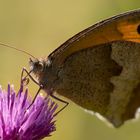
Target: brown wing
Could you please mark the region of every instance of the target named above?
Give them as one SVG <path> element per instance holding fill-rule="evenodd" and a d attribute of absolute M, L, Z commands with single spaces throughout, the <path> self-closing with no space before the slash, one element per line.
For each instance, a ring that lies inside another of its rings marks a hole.
<path fill-rule="evenodd" d="M 115 41 L 115 42 L 104 44 L 98 46 L 85 49 L 71 55 L 65 60 L 63 65 L 59 71 L 57 79 L 57 83 L 54 88 L 58 94 L 59 94 L 70 99 L 77 104 L 84 108 L 100 114 L 110 122 L 116 127 L 120 126 L 127 120 L 134 118 L 137 110 L 140 106 L 140 44 L 132 42 L 124 41 Z"/>
<path fill-rule="evenodd" d="M 74 36 L 63 44 L 57 49 L 52 53 L 49 56 L 50 59 L 54 61 L 52 62 L 58 64 L 56 65 L 61 65 L 67 57 L 73 53 L 77 52 L 77 51 L 91 47 L 97 46 L 98 45 L 103 44 L 114 41 L 121 40 L 136 42 L 140 42 L 140 35 L 137 30 L 139 25 L 140 25 L 140 10 L 135 10 L 137 11 L 132 11 L 127 13 L 121 14 L 117 16 L 113 17 L 101 22 L 94 25 L 86 29 Z"/>
<path fill-rule="evenodd" d="M 52 60 L 52 64 L 57 68 L 61 66 L 59 70 L 57 81 L 54 88 L 58 94 L 62 95 L 70 99 L 81 106 L 85 108 L 99 113 L 109 120 L 113 125 L 117 127 L 124 123 L 127 120 L 134 117 L 137 109 L 140 105 L 140 92 L 139 88 L 140 82 L 140 68 L 139 63 L 140 57 L 140 37 L 139 33 L 140 17 L 140 10 L 133 11 L 123 14 L 116 16 L 92 26 L 85 30 L 79 33 L 67 41 L 63 44 L 51 54 L 50 54 L 48 58 Z"/>

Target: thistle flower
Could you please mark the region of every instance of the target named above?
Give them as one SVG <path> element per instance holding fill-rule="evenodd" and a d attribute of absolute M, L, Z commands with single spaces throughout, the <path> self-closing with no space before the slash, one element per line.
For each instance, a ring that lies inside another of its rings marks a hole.
<path fill-rule="evenodd" d="M 51 133 L 56 130 L 55 129 L 54 113 L 57 107 L 57 103 L 56 105 L 49 97 L 44 98 L 39 95 L 37 97 L 34 103 L 30 106 L 31 102 L 27 97 L 28 93 L 28 92 L 27 88 L 24 93 L 22 85 L 21 86 L 17 96 L 13 88 L 9 85 L 8 86 L 8 90 L 6 91 L 2 90 L 2 88 L 0 88 L 0 140 L 40 140 L 45 137 L 50 136 L 50 132 Z"/>

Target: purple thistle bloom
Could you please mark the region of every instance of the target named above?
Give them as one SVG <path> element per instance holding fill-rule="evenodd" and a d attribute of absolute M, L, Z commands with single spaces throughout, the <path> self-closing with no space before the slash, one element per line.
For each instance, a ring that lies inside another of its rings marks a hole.
<path fill-rule="evenodd" d="M 51 132 L 55 131 L 55 127 L 54 114 L 55 110 L 56 112 L 57 104 L 56 104 L 48 97 L 44 98 L 39 95 L 37 97 L 34 103 L 30 106 L 31 102 L 27 97 L 28 93 L 28 92 L 27 88 L 25 92 L 21 92 L 24 91 L 22 85 L 17 95 L 16 94 L 13 88 L 9 85 L 8 84 L 8 89 L 9 90 L 5 91 L 0 88 L 0 140 L 40 140 L 45 137 L 50 136 Z"/>

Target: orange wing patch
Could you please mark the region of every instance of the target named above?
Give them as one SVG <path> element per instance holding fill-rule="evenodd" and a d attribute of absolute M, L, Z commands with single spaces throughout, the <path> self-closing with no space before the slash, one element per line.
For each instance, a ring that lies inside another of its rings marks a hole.
<path fill-rule="evenodd" d="M 134 23 L 122 22 L 124 23 L 119 23 L 118 28 L 119 32 L 121 32 L 123 36 L 123 40 L 135 42 L 140 43 L 140 34 L 138 32 L 138 27 L 140 24 L 140 22 Z"/>

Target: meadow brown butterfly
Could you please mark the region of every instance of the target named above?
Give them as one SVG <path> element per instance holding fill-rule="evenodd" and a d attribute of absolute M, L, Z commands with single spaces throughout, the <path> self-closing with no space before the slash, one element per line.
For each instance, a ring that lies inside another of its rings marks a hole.
<path fill-rule="evenodd" d="M 116 127 L 120 126 L 126 121 L 130 119 L 135 118 L 136 113 L 140 105 L 140 37 L 140 10 L 136 10 L 134 11 L 128 12 L 108 19 L 98 23 L 88 28 L 77 34 L 68 40 L 53 52 L 46 58 L 35 59 L 35 60 L 30 59 L 30 65 L 32 71 L 28 72 L 24 69 L 32 79 L 39 85 L 41 85 L 40 89 L 44 89 L 49 94 L 53 97 L 63 102 L 68 103 L 58 98 L 58 97 L 55 93 L 63 96 L 71 100 L 80 106 L 88 110 L 99 113 L 103 117 Z M 31 75 L 33 72 L 37 78 L 36 82 Z"/>

